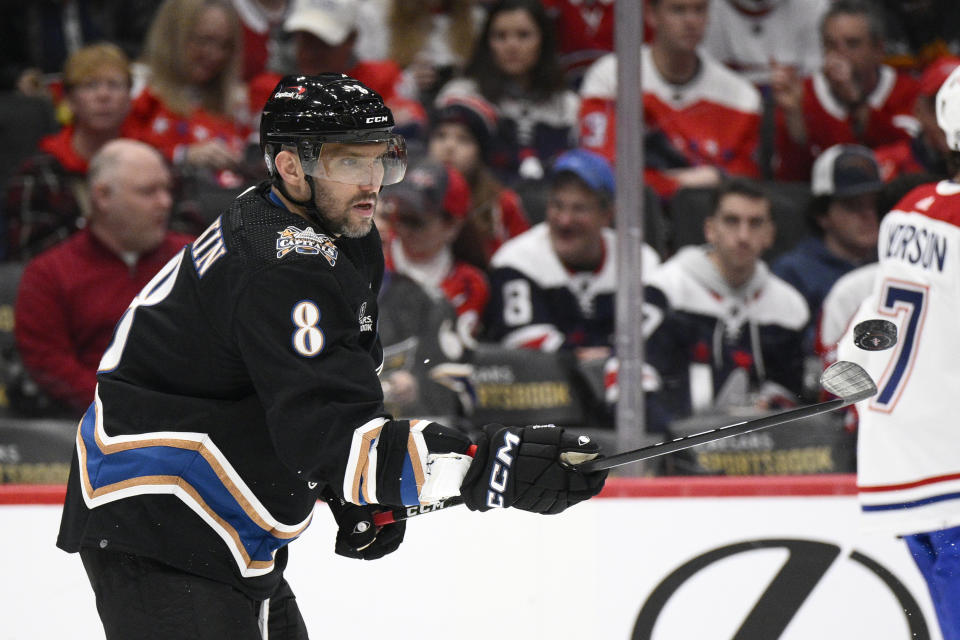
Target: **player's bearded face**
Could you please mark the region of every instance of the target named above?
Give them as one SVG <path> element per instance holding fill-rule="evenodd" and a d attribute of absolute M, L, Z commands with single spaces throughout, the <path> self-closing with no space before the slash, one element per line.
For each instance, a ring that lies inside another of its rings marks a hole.
<path fill-rule="evenodd" d="M 314 180 L 315 200 L 318 212 L 328 231 L 345 237 L 358 238 L 367 235 L 373 226 L 373 217 L 379 193 L 368 186 L 361 186 L 334 182 L 326 180 Z"/>

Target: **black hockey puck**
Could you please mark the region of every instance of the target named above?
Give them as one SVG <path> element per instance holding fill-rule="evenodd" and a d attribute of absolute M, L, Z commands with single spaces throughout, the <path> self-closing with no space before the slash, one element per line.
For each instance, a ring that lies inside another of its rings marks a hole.
<path fill-rule="evenodd" d="M 897 330 L 896 325 L 889 321 L 880 319 L 872 319 L 860 322 L 855 326 L 853 335 L 854 343 L 858 348 L 870 351 L 880 351 L 893 347 L 897 341 Z"/>

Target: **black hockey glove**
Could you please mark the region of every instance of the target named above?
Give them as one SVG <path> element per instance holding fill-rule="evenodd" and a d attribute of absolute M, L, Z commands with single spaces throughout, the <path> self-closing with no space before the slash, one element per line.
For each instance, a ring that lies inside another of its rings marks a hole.
<path fill-rule="evenodd" d="M 379 505 L 357 505 L 342 502 L 337 498 L 330 496 L 323 496 L 329 505 L 339 528 L 336 536 L 335 553 L 350 558 L 368 560 L 378 559 L 396 550 L 403 540 L 406 522 L 402 521 L 379 527 L 373 524 L 373 514 L 380 510 Z"/>
<path fill-rule="evenodd" d="M 473 461 L 461 486 L 461 495 L 466 505 L 472 510 L 484 511 L 497 507 L 511 507 L 542 514 L 557 514 L 572 505 L 596 495 L 602 488 L 607 475 L 606 470 L 589 473 L 577 472 L 576 463 L 597 457 L 600 448 L 587 437 L 568 433 L 562 428 L 551 426 L 507 427 L 497 424 L 491 424 L 484 427 Z"/>

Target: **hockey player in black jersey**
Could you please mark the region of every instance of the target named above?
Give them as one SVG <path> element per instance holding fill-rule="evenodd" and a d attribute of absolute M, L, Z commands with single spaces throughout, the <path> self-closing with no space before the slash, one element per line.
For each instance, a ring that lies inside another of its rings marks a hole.
<path fill-rule="evenodd" d="M 403 522 L 362 530 L 353 526 L 381 507 L 426 504 L 459 494 L 473 511 L 510 506 L 540 513 L 557 513 L 601 490 L 606 472 L 585 474 L 561 461 L 561 454 L 590 457 L 598 452 L 593 442 L 555 427 L 485 427 L 475 443 L 456 430 L 424 420 L 395 420 L 384 411 L 377 373 L 383 359 L 377 332 L 377 294 L 385 266 L 373 215 L 380 187 L 402 180 L 406 162 L 404 139 L 392 133 L 393 117 L 378 94 L 345 75 L 286 76 L 271 94 L 261 118 L 261 143 L 272 179 L 245 192 L 192 244 L 170 261 L 130 304 L 100 364 L 96 397 L 80 423 L 57 546 L 80 555 L 92 585 L 107 638 L 307 638 L 294 595 L 283 578 L 288 544 L 309 526 L 318 497 L 327 500 L 340 526 L 335 551 L 351 557 L 373 559 L 395 550 L 404 536 Z"/>

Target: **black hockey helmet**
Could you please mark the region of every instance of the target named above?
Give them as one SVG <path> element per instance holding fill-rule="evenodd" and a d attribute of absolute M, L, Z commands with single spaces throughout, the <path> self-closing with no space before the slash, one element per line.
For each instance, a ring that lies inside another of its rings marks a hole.
<path fill-rule="evenodd" d="M 378 93 L 358 81 L 343 74 L 326 73 L 313 76 L 288 75 L 281 79 L 265 104 L 260 121 L 260 141 L 269 173 L 273 176 L 275 155 L 284 147 L 296 147 L 307 175 L 351 183 L 369 178 L 372 168 L 385 186 L 402 180 L 406 165 L 406 147 L 402 136 L 391 132 L 394 125 L 393 115 Z M 323 155 L 324 143 L 385 145 L 383 153 L 376 158 L 375 166 L 353 167 L 348 172 L 345 166 Z"/>

